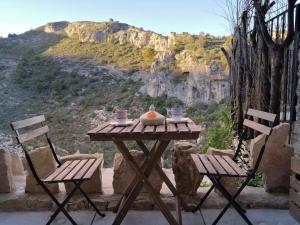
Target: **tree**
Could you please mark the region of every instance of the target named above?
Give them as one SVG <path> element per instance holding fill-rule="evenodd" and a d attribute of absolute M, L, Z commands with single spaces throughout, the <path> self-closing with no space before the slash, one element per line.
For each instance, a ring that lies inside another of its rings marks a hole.
<path fill-rule="evenodd" d="M 259 28 L 262 34 L 263 39 L 267 46 L 270 53 L 271 61 L 271 79 L 270 96 L 270 100 L 269 111 L 278 115 L 275 124 L 279 123 L 280 108 L 281 94 L 281 85 L 283 65 L 283 57 L 285 49 L 289 46 L 293 39 L 294 33 L 294 9 L 296 0 L 288 0 L 288 12 L 287 18 L 288 20 L 287 33 L 286 37 L 281 40 L 278 39 L 274 41 L 272 37 L 273 33 L 269 33 L 268 29 L 266 25 L 265 14 L 265 9 L 269 10 L 275 3 L 274 1 L 270 2 L 269 0 L 265 0 L 263 4 L 261 0 L 253 0 L 259 26 Z"/>

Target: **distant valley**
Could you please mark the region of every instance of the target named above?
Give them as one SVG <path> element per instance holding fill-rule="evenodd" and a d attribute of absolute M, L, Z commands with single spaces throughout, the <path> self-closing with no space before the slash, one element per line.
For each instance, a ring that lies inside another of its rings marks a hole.
<path fill-rule="evenodd" d="M 0 38 L 0 92 L 1 96 L 0 105 L 0 138 L 4 147 L 13 148 L 11 141 L 11 133 L 8 121 L 18 120 L 38 114 L 45 114 L 48 119 L 54 141 L 58 146 L 72 152 L 79 150 L 83 152 L 104 151 L 110 161 L 112 152 L 110 143 L 100 145 L 89 142 L 86 132 L 92 127 L 112 116 L 115 107 L 120 106 L 128 109 L 131 117 L 137 117 L 148 108 L 150 104 L 155 104 L 158 111 L 166 115 L 170 107 L 175 104 L 185 105 L 187 115 L 199 123 L 208 123 L 213 120 L 218 109 L 218 103 L 223 102 L 229 94 L 226 60 L 219 47 L 229 47 L 230 37 L 217 37 L 207 34 L 191 35 L 187 33 L 171 33 L 168 37 L 159 34 L 112 20 L 106 22 L 56 22 L 47 24 L 19 35 L 10 34 L 8 38 Z"/>

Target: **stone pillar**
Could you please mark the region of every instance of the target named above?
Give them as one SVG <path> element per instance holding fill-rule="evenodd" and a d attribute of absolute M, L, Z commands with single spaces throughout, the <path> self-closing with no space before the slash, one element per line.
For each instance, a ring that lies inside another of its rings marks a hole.
<path fill-rule="evenodd" d="M 55 162 L 49 146 L 44 146 L 31 151 L 29 153 L 30 156 L 36 171 L 40 178 L 43 178 L 48 175 L 56 169 L 56 164 Z M 27 171 L 26 182 L 25 192 L 28 193 L 45 193 L 45 191 L 38 185 L 36 180 L 33 175 L 28 165 L 26 167 Z M 54 183 L 56 184 L 47 184 L 47 186 L 52 193 L 56 193 L 60 191 L 59 190 L 58 184 Z"/>
<path fill-rule="evenodd" d="M 203 176 L 200 176 L 194 163 L 191 157 L 191 153 L 199 153 L 198 148 L 193 144 L 189 142 L 180 141 L 175 143 L 172 152 L 172 165 L 173 171 L 175 178 L 176 186 L 179 193 L 187 195 L 192 195 L 196 194 L 197 190 L 202 182 Z"/>
<path fill-rule="evenodd" d="M 220 179 L 222 184 L 226 189 L 229 193 L 234 194 L 235 194 L 238 189 L 237 184 L 238 178 L 232 177 L 224 177 Z M 217 149 L 210 147 L 207 152 L 207 154 L 223 156 L 228 156 L 231 158 L 233 158 L 235 152 L 233 150 L 229 149 L 223 150 Z M 215 190 L 217 190 L 216 188 Z"/>
<path fill-rule="evenodd" d="M 102 193 L 102 175 L 101 171 L 102 165 L 101 163 L 99 167 L 95 172 L 93 176 L 92 176 L 90 180 L 84 181 L 80 187 L 82 188 L 85 193 Z M 103 158 L 103 154 L 96 153 L 94 154 L 80 154 L 79 152 L 72 155 L 64 156 L 59 159 L 63 163 L 69 160 L 75 160 L 92 159 Z M 69 193 L 73 190 L 74 186 L 75 185 L 69 182 L 66 182 L 65 185 L 66 192 Z"/>
<path fill-rule="evenodd" d="M 123 194 L 124 191 L 134 178 L 136 173 L 132 170 L 131 166 L 125 161 L 121 153 L 116 153 L 114 159 L 114 168 L 113 185 L 114 193 L 117 194 Z M 158 173 L 154 170 L 150 177 L 150 182 L 153 186 L 155 190 L 159 193 L 162 187 L 163 182 L 161 178 Z M 141 166 L 145 159 L 145 154 L 141 151 L 134 150 L 130 150 L 130 153 L 133 157 L 138 165 Z M 148 193 L 147 189 L 144 186 L 141 192 L 142 193 Z M 160 160 L 159 166 L 162 167 L 162 164 Z"/>
<path fill-rule="evenodd" d="M 267 192 L 279 192 L 288 193 L 289 189 L 290 177 L 290 173 L 291 159 L 294 154 L 294 148 L 287 143 L 289 132 L 289 123 L 281 123 L 281 124 L 273 128 L 273 132 L 269 138 L 262 160 L 260 164 L 259 169 L 263 174 L 264 187 Z M 261 148 L 263 144 L 266 136 L 262 134 L 258 136 L 250 142 L 250 146 L 251 158 L 252 165 L 254 165 L 256 161 Z"/>
<path fill-rule="evenodd" d="M 14 152 L 12 152 L 11 155 L 11 159 L 12 163 L 11 164 L 13 175 L 16 176 L 23 175 L 24 173 L 24 169 L 22 161 L 20 158 L 19 154 Z"/>
<path fill-rule="evenodd" d="M 15 186 L 13 182 L 13 174 L 11 166 L 11 158 L 10 153 L 3 149 L 0 149 L 0 178 L 1 182 L 0 189 L 0 193 L 9 193 L 14 191 L 15 190 Z"/>

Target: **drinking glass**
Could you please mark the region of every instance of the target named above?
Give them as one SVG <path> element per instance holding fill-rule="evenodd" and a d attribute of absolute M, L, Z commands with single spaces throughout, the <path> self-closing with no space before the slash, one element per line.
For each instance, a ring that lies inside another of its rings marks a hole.
<path fill-rule="evenodd" d="M 171 115 L 172 119 L 176 121 L 180 121 L 182 119 L 183 111 L 182 107 L 178 106 L 174 107 L 172 107 L 171 110 Z"/>
<path fill-rule="evenodd" d="M 120 109 L 116 111 L 115 114 L 115 121 L 120 124 L 125 124 L 127 120 L 127 110 L 121 109 Z"/>

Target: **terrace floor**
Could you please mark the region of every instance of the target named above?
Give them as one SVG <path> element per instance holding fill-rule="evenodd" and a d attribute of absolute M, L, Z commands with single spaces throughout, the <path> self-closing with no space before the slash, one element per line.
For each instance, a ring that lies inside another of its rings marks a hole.
<path fill-rule="evenodd" d="M 246 211 L 250 219 L 255 225 L 295 225 L 299 224 L 292 218 L 287 210 L 254 209 Z M 0 212 L 0 225 L 38 225 L 46 223 L 51 212 Z M 122 225 L 166 225 L 168 224 L 160 212 L 156 211 L 130 211 L 123 221 Z M 230 209 L 224 216 L 219 223 L 219 225 L 241 225 L 246 224 L 233 209 Z M 93 211 L 79 211 L 75 212 L 71 212 L 71 214 L 77 223 L 81 225 L 86 225 L 90 224 L 94 215 Z M 200 225 L 204 224 L 199 212 L 195 214 L 191 213 L 183 213 L 183 224 L 188 225 Z M 106 212 L 106 217 L 102 218 L 97 216 L 92 225 L 103 225 L 112 224 L 115 215 L 111 212 Z M 202 211 L 206 224 L 211 224 L 215 218 L 219 211 L 214 209 L 206 209 Z M 64 216 L 61 213 L 52 225 L 66 225 L 70 224 Z"/>
<path fill-rule="evenodd" d="M 0 195 L 0 225 L 36 225 L 45 224 L 55 207 L 47 195 L 31 195 L 24 193 L 25 176 L 14 177 L 18 190 L 14 193 Z M 288 210 L 289 202 L 289 198 L 287 194 L 274 194 L 266 193 L 263 188 L 259 188 L 247 187 L 242 193 L 239 199 L 241 205 L 248 209 L 248 215 L 253 224 L 258 225 L 294 225 L 298 224 L 290 215 Z M 149 197 L 141 195 L 133 205 L 134 211 L 129 212 L 122 225 L 154 225 L 159 225 L 168 224 L 162 215 L 153 204 Z M 102 170 L 103 190 L 103 195 L 92 195 L 91 197 L 99 209 L 104 210 L 107 216 L 103 218 L 96 217 L 93 224 L 104 225 L 111 224 L 115 216 L 111 211 L 114 207 L 120 196 L 113 194 L 112 184 L 113 170 L 110 168 Z M 71 212 L 78 224 L 85 225 L 91 224 L 92 219 L 94 215 L 93 211 L 87 211 L 86 205 L 82 196 L 75 196 L 67 207 Z M 207 224 L 211 224 L 218 214 L 219 210 L 228 202 L 224 198 L 220 197 L 217 193 L 213 192 L 204 205 L 205 210 L 202 210 L 204 216 Z M 245 224 L 236 212 L 231 208 L 225 215 L 219 224 L 230 225 L 241 225 Z M 183 224 L 190 225 L 196 224 L 200 225 L 204 224 L 199 212 L 195 214 L 188 212 L 183 212 Z M 169 208 L 175 210 L 175 200 L 166 186 L 164 184 L 161 191 L 161 196 Z M 195 205 L 209 188 L 199 188 L 197 195 L 187 199 L 191 205 Z M 70 224 L 63 215 L 59 215 L 57 220 L 52 224 L 57 225 Z M 174 182 L 172 170 L 168 169 L 164 169 L 167 175 Z M 58 195 L 58 199 L 65 197 L 64 191 Z M 108 200 L 109 206 L 105 205 Z M 206 183 L 209 180 L 205 179 Z"/>

